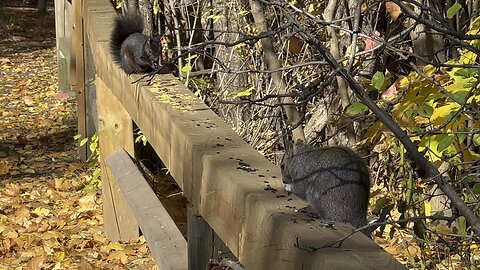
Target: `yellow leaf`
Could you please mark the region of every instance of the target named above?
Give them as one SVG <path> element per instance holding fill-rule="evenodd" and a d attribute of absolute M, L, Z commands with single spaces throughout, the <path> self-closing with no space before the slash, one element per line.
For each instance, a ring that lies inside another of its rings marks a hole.
<path fill-rule="evenodd" d="M 50 214 L 50 210 L 49 209 L 40 207 L 41 208 L 36 208 L 33 210 L 33 214 L 34 213 L 39 216 L 45 216 L 45 217 L 49 215 Z"/>
<path fill-rule="evenodd" d="M 477 56 L 478 55 L 473 52 L 469 51 L 466 51 L 460 58 L 460 60 L 462 64 L 474 64 L 476 60 Z"/>
<path fill-rule="evenodd" d="M 434 75 L 434 73 L 438 71 L 438 69 L 432 65 L 426 65 L 423 69 L 424 73 L 428 76 L 430 76 Z"/>
<path fill-rule="evenodd" d="M 51 246 L 45 245 L 44 244 L 43 248 L 46 254 L 49 255 L 49 256 L 54 254 L 54 250 Z"/>
<path fill-rule="evenodd" d="M 54 255 L 56 261 L 59 262 L 63 261 L 65 257 L 65 253 L 63 251 L 61 252 L 55 252 Z"/>
<path fill-rule="evenodd" d="M 108 247 L 113 250 L 118 251 L 124 250 L 124 248 L 121 244 L 112 242 L 112 243 L 109 244 Z"/>
<path fill-rule="evenodd" d="M 448 103 L 447 105 L 436 108 L 434 110 L 430 118 L 433 123 L 437 125 L 444 123 L 447 119 L 445 118 L 448 116 L 453 112 L 457 110 L 460 106 L 459 104 L 455 103 L 451 102 L 453 103 Z"/>
<path fill-rule="evenodd" d="M 431 204 L 429 202 L 425 201 L 424 203 L 425 213 L 426 216 L 431 216 Z"/>
<path fill-rule="evenodd" d="M 16 211 L 15 212 L 13 217 L 13 221 L 17 224 L 22 224 L 27 220 L 30 218 L 30 210 L 26 207 L 22 207 Z"/>
<path fill-rule="evenodd" d="M 439 140 L 438 142 L 438 138 L 437 134 L 432 136 L 424 136 L 418 146 L 419 153 L 420 152 L 424 152 L 422 151 L 427 150 L 425 154 L 431 162 L 439 161 L 442 155 L 437 151 Z"/>

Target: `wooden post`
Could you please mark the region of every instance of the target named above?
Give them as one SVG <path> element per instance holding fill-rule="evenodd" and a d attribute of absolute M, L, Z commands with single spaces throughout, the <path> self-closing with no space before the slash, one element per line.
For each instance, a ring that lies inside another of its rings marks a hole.
<path fill-rule="evenodd" d="M 58 71 L 58 92 L 68 92 L 68 72 L 69 72 L 66 59 L 70 56 L 69 50 L 70 40 L 70 35 L 66 39 L 67 35 L 66 30 L 68 30 L 69 35 L 71 29 L 67 29 L 65 18 L 66 3 L 70 5 L 67 1 L 63 0 L 54 0 L 55 8 L 55 18 L 56 40 L 57 59 Z"/>
<path fill-rule="evenodd" d="M 192 270 L 199 269 L 205 269 L 209 259 L 216 258 L 214 259 L 223 258 L 229 258 L 235 261 L 238 261 L 233 254 L 221 239 L 202 217 L 196 214 L 192 206 L 188 205 L 187 221 L 188 257 L 188 269 Z"/>
<path fill-rule="evenodd" d="M 119 101 L 111 92 L 101 79 L 96 77 L 97 93 L 97 103 L 99 122 L 99 128 L 98 132 L 100 147 L 101 164 L 102 174 L 102 196 L 105 234 L 110 241 L 123 241 L 135 239 L 139 236 L 138 226 L 135 217 L 110 170 L 106 165 L 105 160 L 109 155 L 115 151 L 123 148 L 131 155 L 133 155 L 133 125 L 132 120 Z"/>
<path fill-rule="evenodd" d="M 71 57 L 70 78 L 71 90 L 77 95 L 77 100 L 78 133 L 84 138 L 87 138 L 86 115 L 86 106 L 85 83 L 84 52 L 84 42 L 83 19 L 83 0 L 75 0 L 73 3 L 73 20 L 72 27 L 71 50 Z M 81 160 L 86 162 L 87 158 L 87 145 L 79 146 L 78 152 Z"/>

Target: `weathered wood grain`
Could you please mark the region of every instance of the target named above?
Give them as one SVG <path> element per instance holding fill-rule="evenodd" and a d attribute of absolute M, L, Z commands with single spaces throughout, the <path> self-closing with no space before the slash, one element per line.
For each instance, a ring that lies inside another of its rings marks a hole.
<path fill-rule="evenodd" d="M 105 158 L 115 151 L 125 148 L 128 152 L 133 153 L 133 137 L 132 120 L 120 103 L 103 82 L 100 78 L 96 78 L 99 123 L 98 132 L 101 158 L 102 196 L 105 234 L 110 241 L 124 241 L 136 239 L 139 235 L 138 225 L 132 212 L 112 173 L 106 165 Z"/>
<path fill-rule="evenodd" d="M 72 26 L 70 70 L 70 83 L 71 91 L 75 93 L 77 98 L 77 108 L 78 130 L 78 134 L 85 138 L 87 137 L 87 123 L 86 104 L 85 81 L 84 42 L 83 44 L 84 36 L 84 27 L 83 23 L 84 5 L 84 0 L 79 0 L 74 2 L 73 1 L 72 9 L 73 17 Z M 87 145 L 79 146 L 79 155 L 81 160 L 85 162 L 88 158 L 87 153 Z"/>
<path fill-rule="evenodd" d="M 157 265 L 163 270 L 184 269 L 188 269 L 187 260 L 187 244 L 185 239 L 164 207 L 160 202 L 153 191 L 148 184 L 142 174 L 125 151 L 122 149 L 111 154 L 107 159 L 108 166 L 120 188 L 127 200 L 129 205 L 133 212 L 150 248 Z"/>

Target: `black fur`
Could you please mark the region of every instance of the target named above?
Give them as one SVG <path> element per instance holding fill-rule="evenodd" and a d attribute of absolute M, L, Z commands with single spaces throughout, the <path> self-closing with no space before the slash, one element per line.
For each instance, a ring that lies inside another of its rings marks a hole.
<path fill-rule="evenodd" d="M 156 70 L 158 67 L 158 60 L 160 53 L 160 46 L 158 41 L 150 37 L 146 36 L 142 33 L 144 28 L 142 16 L 134 15 L 120 15 L 115 18 L 113 29 L 111 34 L 110 47 L 110 51 L 114 60 L 127 74 L 138 73 L 147 73 Z"/>

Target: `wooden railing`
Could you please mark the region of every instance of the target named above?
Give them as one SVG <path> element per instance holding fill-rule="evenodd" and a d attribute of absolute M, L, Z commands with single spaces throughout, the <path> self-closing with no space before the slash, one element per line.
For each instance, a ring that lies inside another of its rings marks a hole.
<path fill-rule="evenodd" d="M 351 226 L 339 223 L 328 227 L 324 221 L 311 219 L 307 214 L 294 211 L 305 206 L 303 201 L 293 196 L 287 196 L 283 190 L 279 169 L 238 137 L 227 124 L 198 99 L 176 78 L 170 75 L 157 75 L 150 86 L 143 83 L 131 84 L 138 76 L 128 76 L 115 65 L 110 56 L 108 46 L 109 35 L 115 14 L 108 0 L 74 1 L 72 42 L 78 42 L 72 45 L 72 86 L 79 95 L 87 95 L 86 91 L 96 91 L 101 158 L 105 232 L 109 240 L 128 240 L 138 237 L 140 227 L 160 269 L 204 269 L 208 259 L 216 254 L 216 250 L 228 248 L 247 269 L 405 269 L 394 258 L 361 233 L 354 234 L 337 245 L 330 245 L 353 231 Z M 130 158 L 134 155 L 133 128 L 132 120 L 136 123 L 162 160 L 188 200 L 188 243 L 183 237 Z M 88 119 L 88 110 L 79 116 Z"/>

